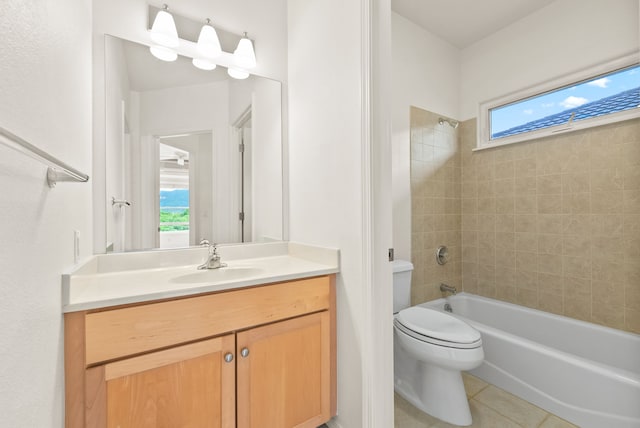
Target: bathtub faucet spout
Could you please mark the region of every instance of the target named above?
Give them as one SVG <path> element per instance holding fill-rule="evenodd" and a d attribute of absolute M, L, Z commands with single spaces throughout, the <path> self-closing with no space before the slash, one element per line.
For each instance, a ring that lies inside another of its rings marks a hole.
<path fill-rule="evenodd" d="M 444 293 L 448 293 L 455 294 L 457 293 L 457 291 L 456 287 L 447 285 L 448 284 L 441 283 L 440 286 L 440 291 Z"/>

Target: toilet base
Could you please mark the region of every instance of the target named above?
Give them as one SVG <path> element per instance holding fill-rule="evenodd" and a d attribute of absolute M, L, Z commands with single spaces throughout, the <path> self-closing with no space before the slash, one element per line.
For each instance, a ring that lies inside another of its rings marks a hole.
<path fill-rule="evenodd" d="M 460 372 L 453 372 L 444 370 L 437 367 L 431 367 L 424 370 L 422 379 L 417 379 L 419 394 L 414 389 L 414 385 L 399 379 L 395 379 L 395 391 L 417 408 L 426 413 L 448 423 L 460 426 L 470 426 L 472 421 L 469 404 Z"/>
<path fill-rule="evenodd" d="M 414 406 L 422 411 L 443 421 L 460 426 L 466 426 L 471 425 L 472 421 L 470 409 L 460 370 L 451 370 L 417 360 L 404 352 L 398 344 L 394 342 L 394 390 Z"/>

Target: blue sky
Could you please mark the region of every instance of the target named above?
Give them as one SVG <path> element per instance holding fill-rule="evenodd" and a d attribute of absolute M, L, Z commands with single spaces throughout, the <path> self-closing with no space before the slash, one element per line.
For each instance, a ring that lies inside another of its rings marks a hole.
<path fill-rule="evenodd" d="M 590 81 L 555 91 L 523 101 L 491 110 L 491 135 L 499 132 L 569 109 L 615 94 L 640 86 L 640 65 L 629 68 L 594 79 Z"/>

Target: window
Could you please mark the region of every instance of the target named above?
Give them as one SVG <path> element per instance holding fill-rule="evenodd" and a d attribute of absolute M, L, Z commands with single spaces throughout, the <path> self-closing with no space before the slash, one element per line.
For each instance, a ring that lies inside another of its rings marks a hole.
<path fill-rule="evenodd" d="M 640 116 L 640 66 L 637 62 L 637 57 L 633 56 L 614 61 L 603 66 L 585 71 L 480 105 L 479 141 L 478 148 L 485 148 L 529 140 L 551 135 L 615 122 Z"/>

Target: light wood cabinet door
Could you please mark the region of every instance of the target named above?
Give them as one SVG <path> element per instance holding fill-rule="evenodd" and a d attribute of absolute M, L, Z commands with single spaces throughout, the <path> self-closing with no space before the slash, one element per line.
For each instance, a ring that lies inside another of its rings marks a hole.
<path fill-rule="evenodd" d="M 331 384 L 330 379 L 330 315 L 328 311 L 299 317 L 237 333 L 237 428 L 269 428 L 316 427 L 330 419 Z"/>
<path fill-rule="evenodd" d="M 235 338 L 233 334 L 221 337 L 152 353 L 107 364 L 103 366 L 106 407 L 106 428 L 231 428 L 235 426 Z M 233 355 L 233 360 L 225 361 L 226 354 Z"/>

